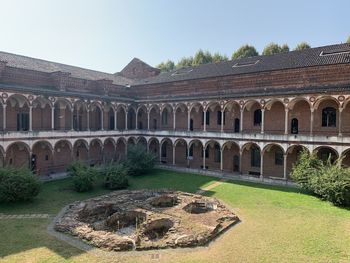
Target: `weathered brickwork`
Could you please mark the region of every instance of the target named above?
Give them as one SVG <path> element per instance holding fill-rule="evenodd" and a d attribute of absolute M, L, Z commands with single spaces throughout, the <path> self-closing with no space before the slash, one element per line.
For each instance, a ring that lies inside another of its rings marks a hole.
<path fill-rule="evenodd" d="M 125 159 L 128 145 L 142 144 L 156 156 L 159 163 L 199 169 L 206 169 L 266 178 L 290 179 L 289 174 L 302 149 L 317 153 L 322 158 L 344 156 L 343 164 L 350 167 L 350 64 L 340 51 L 343 60 L 323 60 L 319 65 L 314 61 L 309 65 L 305 61 L 305 66 L 247 72 L 238 74 L 210 74 L 206 77 L 171 79 L 171 74 L 166 78 L 156 69 L 137 59 L 132 60 L 120 73 L 110 74 L 91 71 L 62 65 L 60 70 L 52 71 L 28 65 L 28 58 L 23 62 L 25 66 L 15 65 L 13 61 L 3 61 L 0 51 L 0 127 L 1 133 L 0 166 L 29 167 L 39 175 L 47 175 L 58 172 L 64 172 L 72 161 L 77 160 L 96 165 Z"/>

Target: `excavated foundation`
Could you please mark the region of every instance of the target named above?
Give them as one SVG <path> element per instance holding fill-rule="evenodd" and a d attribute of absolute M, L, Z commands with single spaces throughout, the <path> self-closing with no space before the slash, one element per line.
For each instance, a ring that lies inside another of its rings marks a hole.
<path fill-rule="evenodd" d="M 119 191 L 99 197 L 73 203 L 68 208 L 62 216 L 55 221 L 54 230 L 72 235 L 96 247 L 108 250 L 116 251 L 139 250 L 182 247 L 190 247 L 207 244 L 215 237 L 240 220 L 236 215 L 216 199 L 183 192 L 166 190 L 140 190 L 136 191 Z"/>

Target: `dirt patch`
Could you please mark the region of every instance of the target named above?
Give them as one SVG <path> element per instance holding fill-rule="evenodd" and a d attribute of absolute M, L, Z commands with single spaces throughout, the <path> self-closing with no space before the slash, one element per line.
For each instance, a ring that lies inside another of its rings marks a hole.
<path fill-rule="evenodd" d="M 175 247 L 191 247 L 206 244 L 229 227 L 240 221 L 236 215 L 216 199 L 178 191 L 162 190 L 153 191 L 145 190 L 137 191 L 119 191 L 103 196 L 73 203 L 69 207 L 63 215 L 57 219 L 54 226 L 55 230 L 73 235 L 94 246 L 108 250 L 120 251 L 129 250 L 142 250 Z"/>

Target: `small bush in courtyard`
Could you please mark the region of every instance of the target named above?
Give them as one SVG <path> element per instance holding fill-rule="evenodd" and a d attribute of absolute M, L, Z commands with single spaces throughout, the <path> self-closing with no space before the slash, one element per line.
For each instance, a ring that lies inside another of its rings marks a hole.
<path fill-rule="evenodd" d="M 73 182 L 75 190 L 79 192 L 84 192 L 89 191 L 93 189 L 96 178 L 97 172 L 96 168 L 92 167 L 80 162 L 74 162 L 76 163 L 72 163 L 68 169 L 73 178 Z"/>
<path fill-rule="evenodd" d="M 36 196 L 40 193 L 41 183 L 37 177 L 28 169 L 4 168 L 0 168 L 0 202 L 11 202 L 26 201 L 31 200 Z"/>
<path fill-rule="evenodd" d="M 323 162 L 317 158 L 315 154 L 309 154 L 303 151 L 297 164 L 293 167 L 292 174 L 292 178 L 303 188 L 310 191 L 324 199 L 329 201 L 337 205 L 350 206 L 350 169 L 341 166 L 341 158 L 333 165 L 329 158 L 327 162 Z"/>
<path fill-rule="evenodd" d="M 113 164 L 106 166 L 103 170 L 103 171 L 105 175 L 104 183 L 106 188 L 111 190 L 115 190 L 127 188 L 128 184 L 128 177 L 127 179 L 128 173 L 128 168 L 122 164 L 112 165 Z"/>
<path fill-rule="evenodd" d="M 154 168 L 155 163 L 156 159 L 155 155 L 146 151 L 146 148 L 140 145 L 137 145 L 133 146 L 129 146 L 128 149 L 127 155 L 127 159 L 124 164 L 128 167 L 129 175 L 137 176 L 140 175 L 147 173 Z"/>

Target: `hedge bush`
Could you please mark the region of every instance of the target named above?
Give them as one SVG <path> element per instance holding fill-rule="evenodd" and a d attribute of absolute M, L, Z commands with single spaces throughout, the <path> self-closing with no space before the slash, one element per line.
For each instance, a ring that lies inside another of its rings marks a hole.
<path fill-rule="evenodd" d="M 140 145 L 137 145 L 133 146 L 128 146 L 127 159 L 124 164 L 128 167 L 129 175 L 136 176 L 137 176 L 148 173 L 154 168 L 156 157 L 154 154 L 150 153 L 147 152 L 145 147 Z"/>
<path fill-rule="evenodd" d="M 118 164 L 116 165 L 110 165 L 106 166 L 103 170 L 104 174 L 104 184 L 107 189 L 113 190 L 124 189 L 128 187 L 128 177 L 127 179 L 128 173 L 128 168 L 122 164 Z"/>
<path fill-rule="evenodd" d="M 98 172 L 96 168 L 92 167 L 80 162 L 74 162 L 69 166 L 68 171 L 72 176 L 73 177 L 73 181 L 74 189 L 78 192 L 84 192 L 92 190 L 94 188 L 94 184 L 96 180 Z"/>
<path fill-rule="evenodd" d="M 305 150 L 301 155 L 299 160 L 293 168 L 291 175 L 292 177 L 302 188 L 312 192 L 323 199 L 331 202 L 336 205 L 350 206 L 350 169 L 342 167 L 341 164 L 342 160 L 338 159 L 334 165 L 329 158 L 327 162 L 320 161 L 315 154 L 309 154 Z"/>
<path fill-rule="evenodd" d="M 32 199 L 39 194 L 41 187 L 41 183 L 37 177 L 28 169 L 4 168 L 0 168 L 0 202 L 9 202 L 28 201 Z"/>

